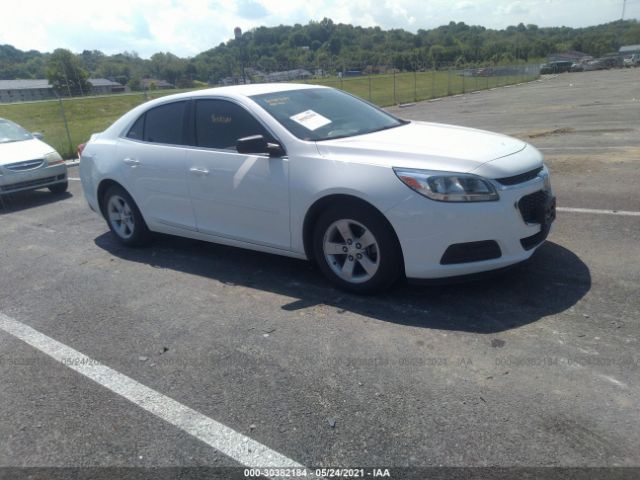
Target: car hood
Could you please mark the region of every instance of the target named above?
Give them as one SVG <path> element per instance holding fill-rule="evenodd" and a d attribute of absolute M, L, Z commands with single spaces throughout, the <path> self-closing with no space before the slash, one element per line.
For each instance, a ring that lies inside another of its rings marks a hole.
<path fill-rule="evenodd" d="M 458 126 L 423 122 L 412 122 L 403 126 L 359 136 L 316 142 L 319 153 L 327 158 L 385 166 L 456 172 L 471 172 L 497 178 L 516 174 L 541 165 L 542 157 L 535 149 L 523 141 L 500 134 Z M 513 155 L 526 149 L 529 151 L 522 155 Z"/>
<path fill-rule="evenodd" d="M 6 143 L 0 143 L 0 165 L 4 165 L 29 160 L 40 159 L 50 152 L 55 151 L 52 147 L 41 141 L 34 138 L 35 139 Z"/>

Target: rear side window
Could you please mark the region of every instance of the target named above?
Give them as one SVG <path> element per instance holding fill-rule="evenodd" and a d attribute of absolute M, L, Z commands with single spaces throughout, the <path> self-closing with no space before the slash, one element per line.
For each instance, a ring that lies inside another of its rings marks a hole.
<path fill-rule="evenodd" d="M 148 111 L 136 121 L 127 134 L 128 138 L 143 140 L 149 142 L 178 145 L 183 144 L 183 130 L 186 102 L 182 101 L 159 106 Z"/>
<path fill-rule="evenodd" d="M 255 135 L 263 135 L 266 139 L 271 137 L 264 128 L 248 111 L 236 104 L 228 101 L 211 99 L 213 100 L 197 100 L 195 115 L 195 141 L 197 146 L 221 149 L 234 149 L 239 138 Z"/>

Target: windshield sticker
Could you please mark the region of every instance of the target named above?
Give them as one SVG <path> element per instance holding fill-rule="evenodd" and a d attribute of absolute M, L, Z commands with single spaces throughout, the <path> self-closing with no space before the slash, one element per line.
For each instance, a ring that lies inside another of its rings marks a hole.
<path fill-rule="evenodd" d="M 217 115 L 213 114 L 215 115 L 211 115 L 211 117 L 212 123 L 217 124 L 215 123 L 222 124 L 227 124 L 232 122 L 232 118 L 229 116 Z"/>
<path fill-rule="evenodd" d="M 298 123 L 308 130 L 313 131 L 331 123 L 331 120 L 323 116 L 312 110 L 308 110 L 297 114 L 290 117 L 290 119 Z"/>
<path fill-rule="evenodd" d="M 268 105 L 272 106 L 276 106 L 283 105 L 289 102 L 290 100 L 289 96 L 286 96 L 282 97 L 270 98 L 265 100 Z"/>

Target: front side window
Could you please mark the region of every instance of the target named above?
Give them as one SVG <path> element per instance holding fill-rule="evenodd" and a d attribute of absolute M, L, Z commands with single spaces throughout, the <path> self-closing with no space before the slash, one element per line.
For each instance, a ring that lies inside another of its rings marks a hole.
<path fill-rule="evenodd" d="M 270 137 L 262 125 L 248 112 L 237 104 L 224 100 L 210 99 L 196 100 L 195 111 L 195 142 L 196 146 L 220 149 L 235 149 L 238 139 L 254 135 L 262 135 L 266 138 Z"/>
<path fill-rule="evenodd" d="M 142 140 L 148 142 L 175 145 L 179 145 L 183 144 L 183 132 L 184 116 L 186 105 L 186 101 L 182 101 L 159 106 L 149 110 L 136 121 L 127 134 L 127 138 Z"/>
<path fill-rule="evenodd" d="M 251 96 L 254 101 L 264 109 L 293 134 L 303 140 L 319 141 L 365 134 L 396 127 L 407 123 L 366 102 L 344 92 L 329 88 L 311 88 L 306 89 L 283 91 Z"/>

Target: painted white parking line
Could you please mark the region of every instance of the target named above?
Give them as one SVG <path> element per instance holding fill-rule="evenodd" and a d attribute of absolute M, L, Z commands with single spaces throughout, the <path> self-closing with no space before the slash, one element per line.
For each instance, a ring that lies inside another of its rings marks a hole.
<path fill-rule="evenodd" d="M 557 207 L 557 211 L 576 213 L 600 214 L 607 215 L 632 216 L 640 216 L 640 212 L 632 211 L 612 210 L 590 209 L 581 208 L 561 207 Z"/>
<path fill-rule="evenodd" d="M 68 177 L 68 180 L 76 181 L 80 181 L 82 179 L 75 177 Z"/>
<path fill-rule="evenodd" d="M 252 439 L 116 371 L 16 320 L 0 312 L 0 329 L 10 334 L 120 396 L 198 439 L 245 466 L 252 467 L 305 469 L 304 466 Z"/>

